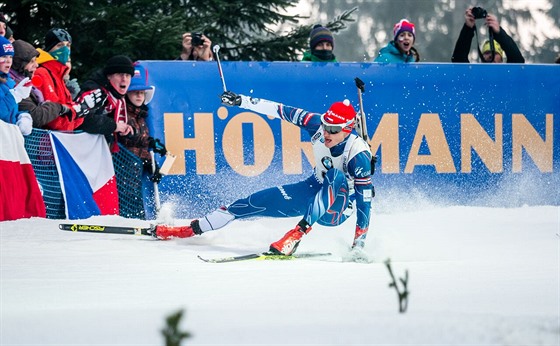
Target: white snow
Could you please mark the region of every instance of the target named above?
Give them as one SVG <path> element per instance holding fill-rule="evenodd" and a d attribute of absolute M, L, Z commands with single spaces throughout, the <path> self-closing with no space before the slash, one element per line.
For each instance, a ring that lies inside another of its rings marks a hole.
<path fill-rule="evenodd" d="M 334 252 L 333 260 L 259 261 L 216 264 L 201 262 L 196 255 L 207 257 L 244 254 L 264 250 L 297 223 L 298 219 L 261 219 L 233 222 L 225 228 L 199 237 L 161 241 L 135 236 L 65 232 L 58 229 L 61 220 L 27 219 L 0 223 L 0 283 L 0 345 L 163 345 L 164 318 L 180 309 L 186 310 L 180 328 L 192 334 L 182 345 L 560 345 L 560 206 L 523 207 L 506 209 L 479 207 L 431 207 L 409 211 L 373 212 L 371 229 L 365 250 L 375 263 L 339 262 L 347 254 L 353 233 L 354 219 L 337 228 L 315 227 L 300 245 L 298 252 Z M 410 299 L 407 313 L 399 314 L 397 292 L 389 287 L 390 277 L 383 261 L 391 257 L 394 274 L 400 278 L 409 270 Z M 92 224 L 145 225 L 149 222 L 113 217 L 96 217 L 82 222 Z M 176 220 L 181 225 L 189 220 Z"/>

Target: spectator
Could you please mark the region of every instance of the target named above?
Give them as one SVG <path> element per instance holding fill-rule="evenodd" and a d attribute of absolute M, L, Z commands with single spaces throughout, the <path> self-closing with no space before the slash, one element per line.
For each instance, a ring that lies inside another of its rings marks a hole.
<path fill-rule="evenodd" d="M 334 38 L 331 32 L 328 28 L 324 27 L 320 24 L 316 24 L 313 28 L 310 33 L 309 40 L 309 50 L 304 52 L 303 56 L 302 61 L 323 62 L 337 62 L 336 58 L 333 52 L 334 50 Z"/>
<path fill-rule="evenodd" d="M 42 94 L 45 100 L 61 104 L 70 110 L 71 115 L 56 118 L 44 126 L 46 129 L 72 131 L 78 128 L 84 122 L 83 117 L 94 107 L 99 106 L 83 100 L 79 102 L 74 102 L 71 94 L 64 82 L 64 75 L 68 68 L 66 64 L 70 56 L 70 50 L 72 39 L 70 35 L 66 30 L 59 28 L 55 28 L 48 31 L 45 37 L 44 44 L 45 50 L 38 49 L 39 53 L 37 60 L 39 66 L 34 74 L 42 81 L 37 87 Z"/>
<path fill-rule="evenodd" d="M 94 97 L 97 103 L 99 99 L 97 91 L 101 91 L 102 107 L 93 112 L 89 112 L 84 118 L 84 122 L 78 129 L 89 133 L 104 134 L 111 145 L 111 152 L 118 152 L 118 139 L 117 134 L 126 136 L 133 133 L 133 128 L 128 124 L 128 120 L 125 101 L 125 97 L 131 82 L 132 75 L 134 75 L 134 67 L 132 61 L 127 56 L 121 55 L 117 55 L 108 59 L 103 69 L 95 72 L 82 86 L 83 92 L 80 98 L 90 97 Z"/>
<path fill-rule="evenodd" d="M 128 120 L 128 124 L 134 129 L 133 134 L 125 137 L 120 136 L 118 141 L 142 160 L 144 167 L 144 171 L 152 174 L 149 180 L 159 183 L 161 176 L 156 164 L 155 173 L 152 168 L 152 158 L 149 149 L 163 156 L 167 152 L 165 146 L 157 139 L 151 138 L 146 120 L 149 114 L 148 104 L 152 100 L 156 87 L 148 85 L 147 72 L 145 68 L 139 64 L 135 64 L 133 76 L 125 98 L 126 102 Z"/>
<path fill-rule="evenodd" d="M 282 238 L 270 245 L 270 252 L 283 255 L 291 255 L 296 249 L 302 237 L 310 231 L 313 224 L 318 223 L 325 226 L 336 226 L 342 224 L 356 208 L 357 212 L 355 231 L 352 247 L 358 255 L 363 247 L 368 230 L 373 189 L 371 177 L 371 162 L 372 156 L 368 144 L 353 132 L 355 122 L 356 112 L 348 100 L 333 103 L 324 114 L 314 113 L 262 99 L 257 99 L 224 91 L 221 97 L 223 105 L 236 106 L 287 121 L 300 127 L 310 133 L 315 160 L 313 172 L 308 178 L 300 182 L 267 189 L 254 193 L 227 206 L 219 208 L 204 217 L 193 220 L 189 226 L 157 226 L 156 231 L 159 236 L 165 238 L 167 234 L 186 237 L 221 228 L 236 219 L 243 219 L 262 216 L 273 217 L 288 217 L 303 216 L 296 226 Z"/>
<path fill-rule="evenodd" d="M 23 80 L 16 86 L 15 81 L 8 75 L 13 62 L 14 50 L 12 43 L 8 41 L 5 37 L 0 36 L 0 120 L 8 123 L 17 125 L 23 135 L 29 135 L 32 130 L 32 120 L 29 113 L 18 111 L 18 103 L 23 97 L 28 97 L 31 88 L 25 85 L 30 79 Z"/>
<path fill-rule="evenodd" d="M 420 59 L 419 54 L 415 47 L 413 46 L 415 42 L 415 25 L 406 19 L 402 19 L 394 25 L 393 32 L 393 40 L 389 42 L 386 46 L 382 48 L 374 61 L 376 62 L 393 63 L 403 63 L 418 62 Z"/>
<path fill-rule="evenodd" d="M 213 61 L 213 54 L 211 49 L 212 41 L 208 37 L 201 33 L 185 33 L 182 37 L 182 51 L 180 55 L 176 60 L 184 60 L 207 61 Z"/>
<path fill-rule="evenodd" d="M 500 25 L 496 16 L 488 13 L 484 9 L 477 8 L 478 11 L 483 11 L 481 15 L 489 31 L 489 36 L 493 37 L 494 53 L 494 57 L 492 54 L 490 40 L 485 41 L 478 53 L 482 62 L 490 62 L 501 63 L 507 60 L 507 63 L 524 63 L 525 61 L 517 45 L 513 40 Z M 465 10 L 465 22 L 462 28 L 456 43 L 451 60 L 455 63 L 469 63 L 468 56 L 473 37 L 476 33 L 478 43 L 478 36 L 475 17 L 472 11 L 474 7 L 470 6 Z"/>
<path fill-rule="evenodd" d="M 7 32 L 7 21 L 3 13 L 1 11 L 0 13 L 0 36 L 5 37 L 5 36 Z"/>
<path fill-rule="evenodd" d="M 555 63 L 560 64 L 560 54 L 559 54 L 556 59 L 555 62 Z"/>
<path fill-rule="evenodd" d="M 45 101 L 42 92 L 33 85 L 29 97 L 23 98 L 18 105 L 20 111 L 29 112 L 33 120 L 33 127 L 42 128 L 60 116 L 65 117 L 72 117 L 72 112 L 68 107 L 62 104 L 50 101 Z M 13 44 L 15 52 L 12 66 L 10 71 L 10 75 L 17 83 L 21 82 L 24 78 L 31 78 L 35 83 L 39 83 L 36 79 L 32 79 L 38 66 L 37 59 L 39 52 L 30 44 L 22 40 L 16 40 Z"/>

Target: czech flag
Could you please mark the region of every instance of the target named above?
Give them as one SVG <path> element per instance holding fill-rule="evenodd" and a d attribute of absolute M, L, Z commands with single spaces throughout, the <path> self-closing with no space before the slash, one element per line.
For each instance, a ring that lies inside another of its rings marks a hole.
<path fill-rule="evenodd" d="M 83 219 L 98 215 L 119 215 L 118 194 L 115 173 L 109 147 L 104 136 L 85 133 L 68 133 L 51 131 L 50 135 L 62 191 L 66 205 L 66 215 L 68 219 Z"/>
<path fill-rule="evenodd" d="M 7 123 L 0 120 L 0 221 L 11 220 L 33 217 L 46 217 L 46 211 L 42 195 L 28 155 L 25 149 L 23 136 L 20 131 L 17 125 Z"/>

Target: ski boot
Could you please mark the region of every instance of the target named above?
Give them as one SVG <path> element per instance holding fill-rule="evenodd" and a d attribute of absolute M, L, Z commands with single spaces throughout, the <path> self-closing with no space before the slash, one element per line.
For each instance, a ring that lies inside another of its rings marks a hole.
<path fill-rule="evenodd" d="M 199 226 L 197 218 L 191 222 L 191 225 L 180 226 L 158 225 L 155 226 L 155 231 L 154 236 L 160 239 L 164 240 L 172 238 L 186 238 L 202 234 L 202 232 Z"/>
<path fill-rule="evenodd" d="M 289 231 L 279 240 L 275 242 L 270 245 L 269 252 L 273 254 L 290 256 L 295 252 L 298 246 L 303 235 L 308 233 L 312 228 L 303 220 L 298 223 L 295 228 Z"/>

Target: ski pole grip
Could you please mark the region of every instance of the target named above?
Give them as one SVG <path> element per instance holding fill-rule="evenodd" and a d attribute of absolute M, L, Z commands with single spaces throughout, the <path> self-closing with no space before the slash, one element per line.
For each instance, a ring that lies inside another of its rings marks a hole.
<path fill-rule="evenodd" d="M 365 93 L 365 84 L 360 78 L 356 77 L 355 80 L 356 87 L 363 93 L 364 91 Z"/>

